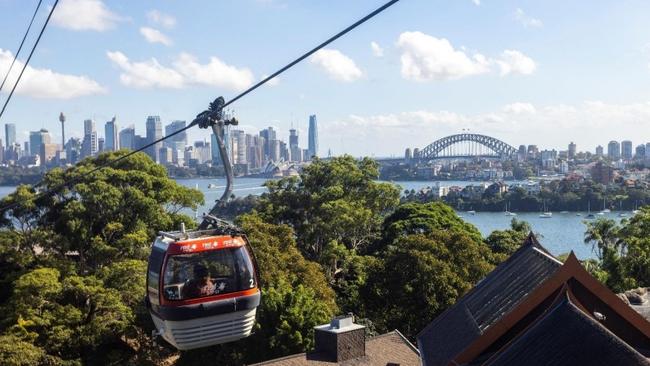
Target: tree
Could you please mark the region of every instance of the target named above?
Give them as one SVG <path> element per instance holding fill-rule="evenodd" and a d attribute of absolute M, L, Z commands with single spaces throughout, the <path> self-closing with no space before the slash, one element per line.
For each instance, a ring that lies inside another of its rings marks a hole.
<path fill-rule="evenodd" d="M 48 172 L 38 186 L 39 190 L 55 189 L 52 194 L 36 197 L 35 188 L 22 186 L 1 201 L 1 205 L 15 204 L 3 213 L 0 234 L 0 260 L 3 264 L 1 290 L 8 295 L 2 299 L 4 310 L 0 330 L 2 337 L 12 337 L 37 348 L 44 356 L 45 363 L 128 363 L 136 356 L 136 343 L 148 348 L 147 336 L 150 320 L 142 305 L 147 255 L 152 241 L 158 230 L 171 230 L 184 221 L 191 228 L 195 221 L 182 213 L 182 209 L 192 209 L 203 202 L 202 194 L 196 190 L 186 188 L 169 179 L 164 168 L 150 160 L 145 154 L 136 154 L 110 167 L 85 176 L 93 168 L 128 153 L 121 151 L 90 158 L 67 170 L 55 169 Z M 57 190 L 64 181 L 73 185 Z"/>
<path fill-rule="evenodd" d="M 606 250 L 614 250 L 618 251 L 620 247 L 618 237 L 618 233 L 620 228 L 614 220 L 610 219 L 599 219 L 592 222 L 585 222 L 587 228 L 584 240 L 585 244 L 592 244 L 592 250 L 599 259 L 603 260 L 603 252 Z"/>
<path fill-rule="evenodd" d="M 370 318 L 381 332 L 397 328 L 408 337 L 413 338 L 424 326 L 452 304 L 491 270 L 492 266 L 484 256 L 483 243 L 475 241 L 470 233 L 437 231 L 425 234 L 413 234 L 400 237 L 399 245 L 390 246 L 379 260 L 370 268 L 367 283 L 362 290 L 364 302 L 365 315 Z"/>
<path fill-rule="evenodd" d="M 525 240 L 527 236 L 532 230 L 531 226 L 527 222 L 519 220 L 516 218 L 511 219 L 511 228 L 506 230 L 494 230 L 485 240 L 485 242 L 490 248 L 494 254 L 500 257 L 500 262 L 506 259 L 511 255 L 520 247 Z"/>
<path fill-rule="evenodd" d="M 386 218 L 383 224 L 382 247 L 374 249 L 378 251 L 383 249 L 388 245 L 395 243 L 397 239 L 407 235 L 416 234 L 426 234 L 438 231 L 459 231 L 464 232 L 477 242 L 482 241 L 482 237 L 479 231 L 472 225 L 464 221 L 446 204 L 439 202 L 434 202 L 425 204 L 415 203 L 408 203 L 400 205 L 395 211 Z"/>
<path fill-rule="evenodd" d="M 432 319 L 448 307 L 492 269 L 493 255 L 476 228 L 462 221 L 450 207 L 439 202 L 425 204 L 408 203 L 400 205 L 395 212 L 385 219 L 381 245 L 375 248 L 375 260 L 369 263 L 367 279 L 359 291 L 363 299 L 362 308 L 366 317 L 370 318 L 381 332 L 398 328 L 408 336 L 413 337 Z"/>
<path fill-rule="evenodd" d="M 338 242 L 347 248 L 362 252 L 379 237 L 384 214 L 393 210 L 399 202 L 399 187 L 388 183 L 381 183 L 374 181 L 378 176 L 378 165 L 374 160 L 367 158 L 358 161 L 349 155 L 327 161 L 316 159 L 308 166 L 304 168 L 300 176 L 267 182 L 268 193 L 262 196 L 258 211 L 265 221 L 280 224 L 286 224 L 292 227 L 296 233 L 298 246 L 307 258 L 319 261 L 324 250 L 331 242 Z"/>

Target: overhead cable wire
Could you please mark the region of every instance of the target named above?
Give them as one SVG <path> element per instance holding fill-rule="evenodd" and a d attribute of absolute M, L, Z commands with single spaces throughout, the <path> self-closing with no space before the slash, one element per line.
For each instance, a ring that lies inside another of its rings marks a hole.
<path fill-rule="evenodd" d="M 256 89 L 275 77 L 281 74 L 334 41 L 372 18 L 400 0 L 391 0 L 343 30 L 302 55 L 272 74 L 239 94 L 231 99 L 222 106 L 223 109 Z M 137 153 L 147 149 L 169 138 L 179 134 L 197 125 L 197 120 L 183 128 L 145 145 L 113 160 L 106 161 L 87 172 L 70 180 L 57 185 L 50 189 L 40 192 L 29 200 L 33 200 L 56 193 L 57 191 L 90 175 L 106 167 L 113 166 L 119 162 L 124 160 Z M 15 202 L 0 208 L 0 214 L 2 214 L 22 202 Z"/>
<path fill-rule="evenodd" d="M 23 37 L 11 63 L 0 85 L 0 92 L 1 92 L 6 81 L 19 55 L 21 51 L 25 41 L 30 31 L 31 27 L 41 5 L 42 1 L 43 0 L 39 0 L 39 1 L 31 19 Z"/>
<path fill-rule="evenodd" d="M 35 42 L 31 50 L 27 59 L 24 64 L 22 69 L 11 90 L 0 112 L 0 120 L 4 113 L 8 104 L 12 97 L 21 79 L 23 74 L 27 67 L 36 49 L 54 11 L 59 1 L 60 0 L 56 0 L 49 13 L 47 18 L 40 31 L 38 37 Z"/>

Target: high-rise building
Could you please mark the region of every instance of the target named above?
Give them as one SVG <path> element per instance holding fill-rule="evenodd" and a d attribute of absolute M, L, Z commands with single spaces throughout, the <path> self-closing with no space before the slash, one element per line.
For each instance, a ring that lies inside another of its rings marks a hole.
<path fill-rule="evenodd" d="M 650 160 L 650 142 L 649 142 L 645 144 L 646 158 L 646 159 Z"/>
<path fill-rule="evenodd" d="M 135 150 L 135 129 L 133 125 L 123 129 L 119 133 L 119 138 L 118 136 L 119 144 L 119 148 L 124 149 Z"/>
<path fill-rule="evenodd" d="M 31 155 L 39 155 L 41 163 L 45 163 L 46 161 L 44 153 L 42 150 L 43 144 L 51 144 L 51 138 L 49 133 L 47 129 L 42 129 L 38 131 L 31 131 L 29 140 L 30 148 Z"/>
<path fill-rule="evenodd" d="M 599 145 L 596 148 L 596 155 L 602 157 L 604 154 L 604 150 L 603 146 Z"/>
<path fill-rule="evenodd" d="M 309 158 L 310 160 L 314 156 L 318 156 L 318 133 L 317 120 L 316 115 L 310 115 L 309 118 L 308 144 Z"/>
<path fill-rule="evenodd" d="M 25 141 L 24 144 L 24 154 L 27 156 L 32 155 L 29 141 Z"/>
<path fill-rule="evenodd" d="M 607 154 L 610 159 L 617 160 L 621 158 L 621 148 L 619 142 L 615 141 L 610 141 L 608 144 L 608 154 Z"/>
<path fill-rule="evenodd" d="M 243 130 L 232 130 L 231 133 L 233 157 L 233 164 L 247 164 L 247 154 L 246 135 Z"/>
<path fill-rule="evenodd" d="M 641 144 L 637 146 L 635 150 L 635 159 L 644 159 L 646 155 L 646 146 L 645 144 Z"/>
<path fill-rule="evenodd" d="M 118 126 L 116 123 L 116 117 L 114 116 L 111 121 L 107 121 L 105 125 L 105 136 L 104 151 L 117 151 L 120 147 L 119 143 Z"/>
<path fill-rule="evenodd" d="M 276 140 L 276 131 L 272 128 L 274 127 L 268 127 L 267 129 L 260 131 L 259 135 L 264 138 L 263 143 L 263 145 L 264 161 L 268 161 L 270 158 L 271 154 L 270 141 L 275 140 Z"/>
<path fill-rule="evenodd" d="M 71 164 L 78 162 L 81 156 L 82 144 L 81 140 L 77 138 L 70 138 L 65 146 L 66 156 L 67 161 Z"/>
<path fill-rule="evenodd" d="M 577 148 L 575 143 L 573 142 L 571 142 L 568 146 L 568 158 L 571 159 L 575 159 L 576 153 Z"/>
<path fill-rule="evenodd" d="M 7 123 L 6 125 L 5 123 L 5 140 L 7 148 L 8 148 L 12 146 L 16 143 L 16 131 L 15 124 L 11 123 Z"/>
<path fill-rule="evenodd" d="M 98 151 L 98 145 L 97 134 L 95 128 L 95 123 L 92 119 L 88 119 L 84 121 L 84 139 L 82 145 L 81 157 L 84 158 L 88 156 L 94 156 Z"/>
<path fill-rule="evenodd" d="M 169 147 L 173 149 L 180 150 L 184 151 L 184 150 L 187 145 L 187 132 L 183 131 L 169 138 L 164 141 L 164 146 Z M 169 136 L 176 132 L 181 130 L 187 126 L 186 121 L 176 120 L 165 126 L 165 136 Z"/>
<path fill-rule="evenodd" d="M 102 152 L 105 151 L 105 139 L 103 138 L 98 138 L 98 152 Z"/>
<path fill-rule="evenodd" d="M 162 126 L 161 121 L 159 116 L 148 116 L 146 122 L 146 143 L 150 144 L 157 140 L 161 139 L 163 137 L 162 130 Z M 159 151 L 162 146 L 162 143 L 156 143 L 156 144 L 146 149 L 145 151 L 150 157 L 150 158 L 156 162 L 160 162 L 159 155 Z"/>
<path fill-rule="evenodd" d="M 621 150 L 622 158 L 626 160 L 631 160 L 633 156 L 633 146 L 632 142 L 628 140 L 625 140 L 621 142 Z"/>

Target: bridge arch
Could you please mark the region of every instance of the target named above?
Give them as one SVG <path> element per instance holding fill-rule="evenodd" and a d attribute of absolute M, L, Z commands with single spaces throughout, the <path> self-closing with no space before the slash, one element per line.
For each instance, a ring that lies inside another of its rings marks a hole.
<path fill-rule="evenodd" d="M 458 158 L 467 157 L 483 157 L 506 158 L 514 155 L 518 152 L 514 147 L 498 139 L 486 135 L 465 133 L 448 136 L 435 141 L 427 146 L 418 153 L 416 158 L 427 159 L 458 157 Z M 464 145 L 467 150 L 459 150 L 453 151 L 452 145 Z"/>

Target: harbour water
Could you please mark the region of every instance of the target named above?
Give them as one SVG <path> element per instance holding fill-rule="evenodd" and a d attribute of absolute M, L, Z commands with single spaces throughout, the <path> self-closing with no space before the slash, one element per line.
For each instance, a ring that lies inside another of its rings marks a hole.
<path fill-rule="evenodd" d="M 519 213 L 515 218 L 528 222 L 537 234 L 542 244 L 551 252 L 556 255 L 562 254 L 573 250 L 579 259 L 592 258 L 593 254 L 590 246 L 583 243 L 586 212 L 578 217 L 575 212 L 565 213 L 554 212 L 551 218 L 540 218 L 538 213 Z M 485 237 L 494 230 L 501 230 L 509 228 L 512 217 L 506 215 L 502 212 L 480 212 L 473 215 L 466 212 L 458 212 L 458 215 L 468 222 L 476 226 Z M 208 212 L 215 200 L 219 199 L 225 188 L 225 179 L 220 179 L 198 178 L 200 179 L 178 179 L 179 183 L 185 186 L 201 190 L 204 194 L 205 204 L 199 208 L 198 213 Z M 233 192 L 236 196 L 259 195 L 265 192 L 266 188 L 262 186 L 266 179 L 262 178 L 236 178 Z M 413 189 L 417 190 L 427 186 L 431 186 L 434 182 L 411 181 L 397 182 L 391 182 L 400 185 L 401 191 Z M 445 181 L 440 184 L 447 186 L 464 186 L 481 182 L 455 181 Z M 14 191 L 16 187 L 0 186 L 0 198 Z M 619 220 L 618 212 L 611 212 L 599 217 L 604 217 Z"/>

